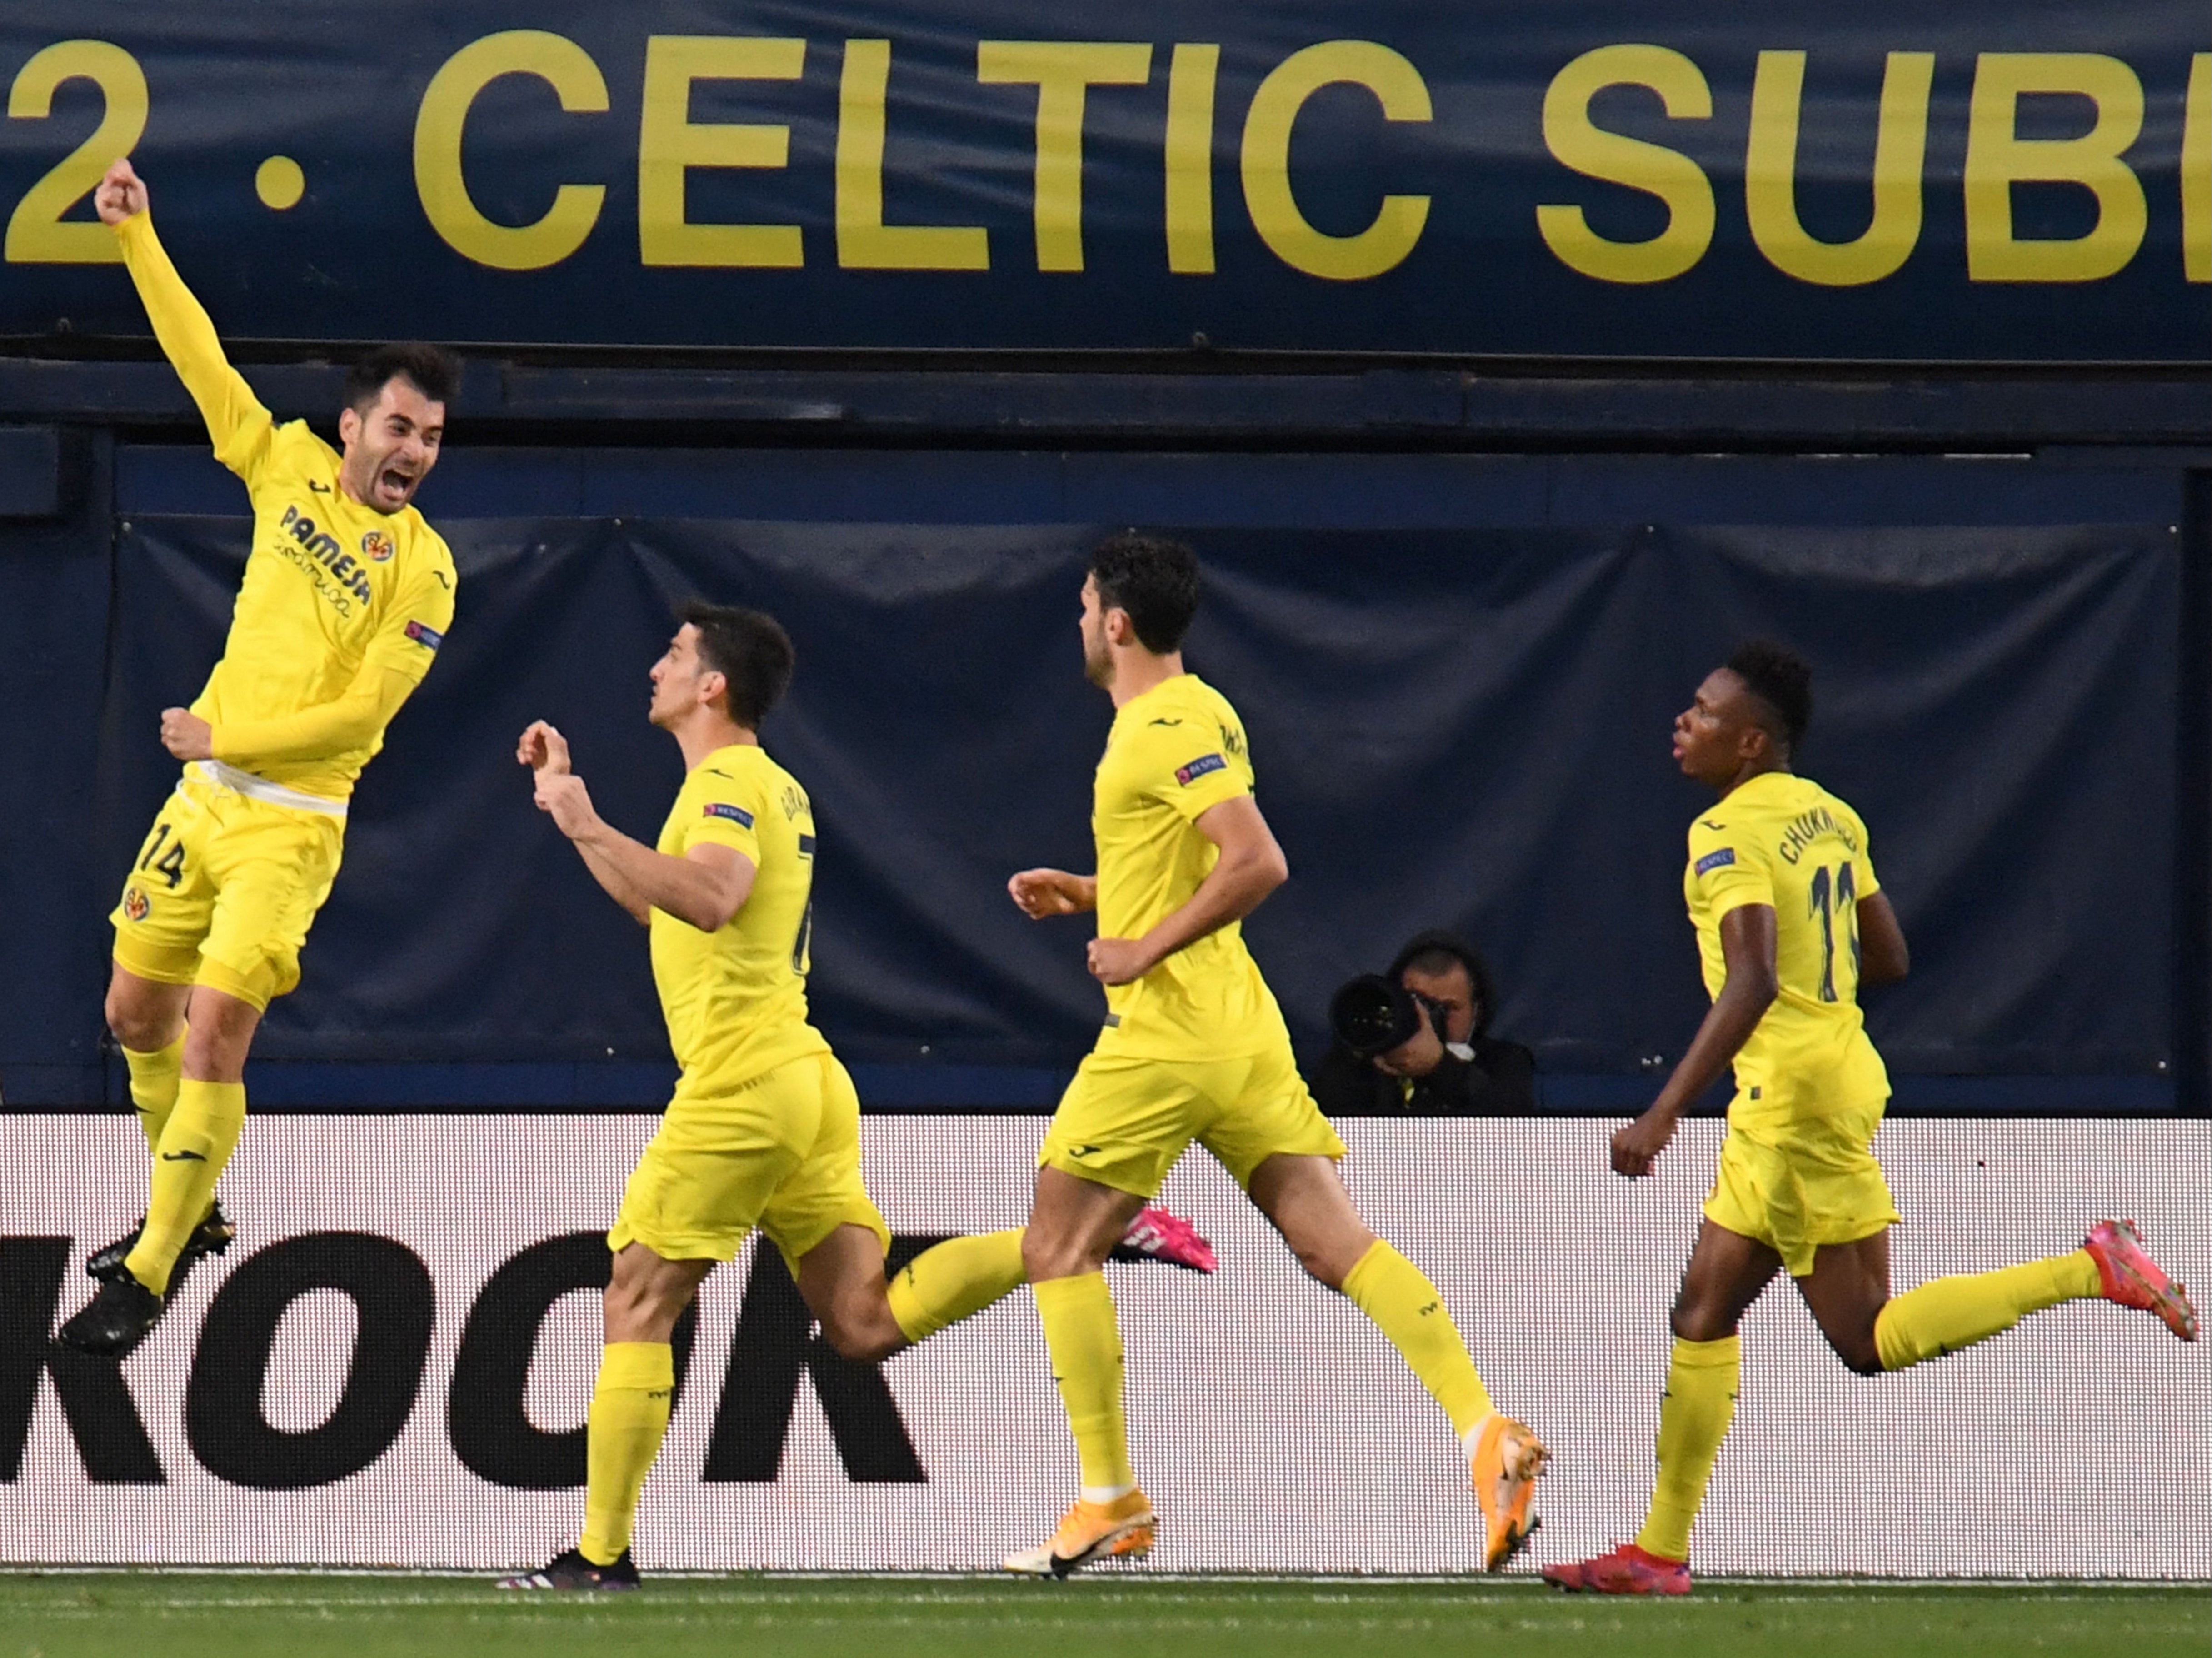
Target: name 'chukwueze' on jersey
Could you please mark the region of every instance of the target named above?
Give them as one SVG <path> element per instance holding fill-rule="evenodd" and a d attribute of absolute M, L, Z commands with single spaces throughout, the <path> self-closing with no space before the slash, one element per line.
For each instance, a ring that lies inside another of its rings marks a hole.
<path fill-rule="evenodd" d="M 1097 925 L 1101 937 L 1137 939 L 1188 901 L 1219 859 L 1219 850 L 1194 825 L 1212 806 L 1253 793 L 1255 776 L 1242 723 L 1228 700 L 1194 674 L 1176 676 L 1130 700 L 1118 710 L 1095 776 L 1093 826 L 1097 852 Z M 1243 939 L 1240 923 L 1232 922 L 1170 955 L 1134 983 L 1106 988 L 1109 1015 L 1096 1049 L 1099 1054 L 1177 1060 L 1234 1058 L 1268 1051 L 1289 1041 L 1279 1009 Z"/>
<path fill-rule="evenodd" d="M 1746 904 L 1767 904 L 1776 911 L 1778 994 L 1734 1063 L 1737 1088 L 1731 1119 L 1778 1122 L 1885 1100 L 1890 1090 L 1885 1066 L 1866 1033 L 1858 1000 L 1860 957 L 1856 904 L 1879 890 L 1863 821 L 1850 807 L 1808 778 L 1770 771 L 1739 786 L 1690 826 L 1684 888 L 1709 994 L 1717 997 L 1727 977 L 1719 925 L 1726 913 Z"/>
<path fill-rule="evenodd" d="M 387 515 L 349 499 L 338 487 L 339 455 L 299 420 L 279 426 L 227 360 L 209 318 L 177 275 L 143 211 L 120 227 L 125 258 L 161 344 L 204 418 L 217 459 L 246 483 L 253 510 L 252 543 L 223 651 L 191 711 L 211 724 L 214 758 L 266 779 L 325 799 L 346 800 L 362 769 L 382 746 L 386 725 L 427 673 L 453 615 L 456 575 L 448 547 L 412 506 Z"/>
<path fill-rule="evenodd" d="M 804 979 L 811 964 L 811 890 L 817 840 L 811 802 L 799 782 L 755 744 L 738 744 L 710 752 L 688 776 L 655 844 L 658 852 L 679 858 L 702 843 L 731 847 L 753 863 L 757 872 L 747 899 L 730 922 L 710 934 L 656 908 L 650 913 L 650 958 L 684 1095 L 720 1094 L 734 1091 L 790 1060 L 830 1051 L 825 1039 L 809 1024 Z"/>

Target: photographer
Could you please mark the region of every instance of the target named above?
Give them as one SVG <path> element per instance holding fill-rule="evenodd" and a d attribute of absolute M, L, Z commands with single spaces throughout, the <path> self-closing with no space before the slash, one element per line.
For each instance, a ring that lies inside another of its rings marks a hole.
<path fill-rule="evenodd" d="M 1522 1112 L 1534 1108 L 1534 1057 L 1526 1046 L 1486 1035 L 1495 1003 L 1488 969 L 1474 948 L 1452 933 L 1431 930 L 1407 943 L 1386 974 L 1351 982 L 1332 1002 L 1333 1045 L 1313 1070 L 1310 1085 L 1322 1112 L 1333 1115 L 1467 1115 Z"/>

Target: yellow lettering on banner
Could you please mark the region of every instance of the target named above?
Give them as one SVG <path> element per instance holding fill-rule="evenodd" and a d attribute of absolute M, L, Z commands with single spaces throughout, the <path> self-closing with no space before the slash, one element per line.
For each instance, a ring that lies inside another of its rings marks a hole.
<path fill-rule="evenodd" d="M 1982 53 L 1972 92 L 1964 189 L 1969 280 L 1978 282 L 2084 282 L 2103 279 L 2126 267 L 2142 245 L 2148 222 L 2146 197 L 2138 177 L 2121 158 L 2140 135 L 2145 107 L 2141 82 L 2129 64 L 2106 55 L 2080 53 Z M 2014 236 L 2011 186 L 2016 182 L 2055 182 L 2083 185 L 2097 198 L 2098 220 L 2088 234 L 2078 238 L 2021 241 Z M 2017 101 L 2022 94 L 2072 94 L 2091 99 L 2097 111 L 2093 130 L 2079 137 L 2057 140 L 2023 140 L 2016 132 Z"/>
<path fill-rule="evenodd" d="M 2179 172 L 2185 281 L 2193 283 L 2212 283 L 2212 52 L 2193 55 L 2187 88 Z"/>
<path fill-rule="evenodd" d="M 848 40 L 845 44 L 836 158 L 836 215 L 838 260 L 841 268 L 979 271 L 988 270 L 988 230 L 984 228 L 891 226 L 884 222 L 884 159 L 886 133 L 886 101 L 891 46 L 887 40 Z"/>
<path fill-rule="evenodd" d="M 531 74 L 550 83 L 566 113 L 604 113 L 610 107 L 606 86 L 596 63 L 581 47 L 564 36 L 537 30 L 514 30 L 483 37 L 460 49 L 440 68 L 424 93 L 413 133 L 415 183 L 426 216 L 441 237 L 466 259 L 493 268 L 511 271 L 538 270 L 557 264 L 577 252 L 595 226 L 606 192 L 604 185 L 562 184 L 545 216 L 530 225 L 509 228 L 486 218 L 471 201 L 462 170 L 462 140 L 468 113 L 476 99 L 493 81 L 509 74 Z"/>
<path fill-rule="evenodd" d="M 1753 240 L 1771 265 L 1797 280 L 1828 286 L 1854 286 L 1880 281 L 1900 269 L 1917 243 L 1923 220 L 1922 175 L 1935 58 L 1931 52 L 1889 52 L 1881 97 L 1873 169 L 1873 210 L 1868 230 L 1853 241 L 1837 244 L 1817 241 L 1806 232 L 1796 211 L 1795 182 L 1806 53 L 1801 51 L 1760 52 L 1753 88 L 1745 176 L 1746 204 Z"/>
<path fill-rule="evenodd" d="M 131 53 L 107 41 L 81 40 L 55 43 L 33 54 L 19 71 L 10 89 L 7 113 L 14 119 L 48 119 L 55 91 L 66 81 L 82 77 L 95 82 L 105 101 L 102 119 L 90 136 L 30 188 L 10 215 L 3 252 L 8 263 L 120 264 L 122 248 L 114 234 L 103 223 L 63 221 L 61 216 L 94 188 L 112 162 L 130 153 L 143 134 L 149 110 L 149 91 L 143 69 Z"/>
<path fill-rule="evenodd" d="M 1675 150 L 1599 129 L 1589 119 L 1589 106 L 1598 91 L 1619 84 L 1641 85 L 1656 91 L 1670 119 L 1710 119 L 1712 111 L 1711 91 L 1699 67 L 1679 52 L 1653 45 L 1616 45 L 1587 52 L 1564 67 L 1547 89 L 1542 117 L 1546 145 L 1560 163 L 1589 177 L 1627 186 L 1658 198 L 1668 209 L 1668 224 L 1659 235 L 1642 242 L 1621 242 L 1601 237 L 1590 229 L 1580 205 L 1540 205 L 1536 210 L 1540 234 L 1557 258 L 1578 273 L 1610 283 L 1644 283 L 1671 280 L 1694 267 L 1710 247 L 1717 219 L 1711 180 L 1696 162 Z"/>
<path fill-rule="evenodd" d="M 1091 85 L 1144 85 L 1149 81 L 1152 48 L 1149 44 L 1066 42 L 980 41 L 977 49 L 977 81 L 985 84 L 1034 84 L 1038 88 L 1035 147 L 1033 210 L 1037 267 L 1040 271 L 1079 271 L 1085 269 L 1081 226 L 1084 120 L 1087 88 Z"/>
<path fill-rule="evenodd" d="M 1284 61 L 1262 81 L 1249 107 L 1243 136 L 1241 166 L 1247 208 L 1255 229 L 1272 251 L 1286 264 L 1309 275 L 1341 282 L 1370 278 L 1392 270 L 1411 253 L 1425 227 L 1431 199 L 1427 196 L 1386 195 L 1369 228 L 1351 236 L 1326 235 L 1307 222 L 1297 204 L 1289 180 L 1288 163 L 1292 127 L 1305 102 L 1323 86 L 1342 82 L 1360 85 L 1375 94 L 1387 121 L 1428 122 L 1433 118 L 1429 92 L 1418 70 L 1400 53 L 1372 41 L 1336 40 L 1307 47 Z"/>
<path fill-rule="evenodd" d="M 691 86 L 699 80 L 797 80 L 802 76 L 806 44 L 804 39 L 653 35 L 647 41 L 638 146 L 639 233 L 641 263 L 648 266 L 801 268 L 804 261 L 801 230 L 796 224 L 700 224 L 687 221 L 684 180 L 689 168 L 781 168 L 788 165 L 789 127 L 779 125 L 692 123 L 689 117 Z"/>
<path fill-rule="evenodd" d="M 1170 271 L 1180 274 L 1212 274 L 1215 269 L 1212 194 L 1212 155 L 1214 106 L 1220 47 L 1215 44 L 1177 44 L 1171 58 L 1164 149 L 1166 240 Z"/>

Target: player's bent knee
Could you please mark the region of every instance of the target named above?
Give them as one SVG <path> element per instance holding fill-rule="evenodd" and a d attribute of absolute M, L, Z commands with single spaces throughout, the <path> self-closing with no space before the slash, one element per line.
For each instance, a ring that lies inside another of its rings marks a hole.
<path fill-rule="evenodd" d="M 102 1010 L 108 1028 L 123 1048 L 140 1053 L 155 1052 L 165 1047 L 176 1038 L 179 1011 L 167 997 L 138 982 L 119 980 L 110 984 Z"/>
<path fill-rule="evenodd" d="M 1737 1321 L 1728 1315 L 1725 1310 L 1711 1303 L 1686 1298 L 1677 1300 L 1669 1319 L 1673 1335 L 1682 1340 L 1695 1343 L 1717 1342 L 1736 1333 Z"/>
<path fill-rule="evenodd" d="M 1079 1238 L 1048 1235 L 1033 1222 L 1024 1234 L 1021 1249 L 1027 1278 L 1032 1283 L 1059 1278 L 1080 1276 L 1103 1268 L 1104 1253 L 1093 1259 Z"/>
<path fill-rule="evenodd" d="M 1341 1292 L 1351 1269 L 1358 1259 L 1344 1259 L 1341 1251 L 1319 1247 L 1294 1247 L 1294 1253 L 1301 1267 L 1308 1276 L 1327 1289 Z"/>
<path fill-rule="evenodd" d="M 855 1317 L 842 1309 L 822 1322 L 823 1336 L 837 1356 L 854 1363 L 874 1364 L 890 1356 L 905 1344 L 904 1338 L 885 1306 L 878 1317 Z"/>
<path fill-rule="evenodd" d="M 1853 1374 L 1866 1377 L 1878 1376 L 1887 1373 L 1870 1326 L 1862 1335 L 1848 1338 L 1829 1338 L 1830 1345 L 1841 1362 Z"/>

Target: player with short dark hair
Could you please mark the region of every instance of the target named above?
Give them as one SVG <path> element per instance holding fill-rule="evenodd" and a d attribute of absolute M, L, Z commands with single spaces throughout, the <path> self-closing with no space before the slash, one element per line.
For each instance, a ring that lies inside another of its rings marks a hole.
<path fill-rule="evenodd" d="M 118 907 L 106 1017 L 126 1058 L 132 1100 L 153 1155 L 148 1212 L 138 1228 L 87 1263 L 100 1286 L 92 1303 L 63 1325 L 58 1339 L 86 1353 L 129 1353 L 151 1328 L 180 1271 L 232 1238 L 214 1191 L 245 1118 L 242 1066 L 266 1005 L 297 984 L 299 951 L 338 869 L 349 796 L 392 718 L 424 678 L 452 621 L 457 576 L 448 548 L 411 503 L 439 454 L 459 366 L 433 345 L 389 346 L 368 355 L 349 377 L 336 452 L 298 420 L 279 426 L 227 360 L 211 322 L 177 274 L 153 230 L 147 191 L 127 161 L 117 161 L 95 190 L 95 210 L 113 229 L 161 344 L 203 414 L 218 458 L 247 484 L 254 514 L 252 546 L 222 656 L 192 706 L 164 710 L 160 740 L 186 767 L 128 874 Z"/>
<path fill-rule="evenodd" d="M 779 1251 L 830 1344 L 848 1359 L 877 1361 L 981 1309 L 1013 1290 L 1025 1277 L 1020 1229 L 950 1240 L 919 1255 L 887 1283 L 884 1266 L 891 1234 L 861 1182 L 858 1099 L 850 1078 L 809 1017 L 805 981 L 811 964 L 816 823 L 806 790 L 760 746 L 758 728 L 789 686 L 794 664 L 791 640 L 775 619 L 756 610 L 695 602 L 652 672 L 651 721 L 678 741 L 688 776 L 653 847 L 619 833 L 599 815 L 560 732 L 541 721 L 522 733 L 517 758 L 534 770 L 536 802 L 574 844 L 599 884 L 650 931 L 653 969 L 680 1077 L 660 1126 L 632 1173 L 608 1241 L 615 1259 L 604 1305 L 605 1345 L 590 1411 L 585 1521 L 579 1543 L 538 1570 L 501 1580 L 511 1589 L 608 1590 L 636 1586 L 630 1541 L 640 1492 L 669 1423 L 673 1387 L 672 1327 L 705 1277 L 757 1228 Z M 1210 1272 L 1212 1251 L 1188 1223 L 1154 1210 L 1123 1243 L 1133 1253 Z"/>
<path fill-rule="evenodd" d="M 741 607 L 716 606 L 695 598 L 678 606 L 678 617 L 693 629 L 699 656 L 705 664 L 725 677 L 729 717 L 740 727 L 754 730 L 788 690 L 796 662 L 791 641 L 779 623 L 763 613 Z"/>
<path fill-rule="evenodd" d="M 1133 1473 L 1123 1411 L 1121 1348 L 1112 1299 L 1099 1268 L 1116 1240 L 1194 1138 L 1210 1149 L 1277 1227 L 1310 1275 L 1346 1295 L 1376 1323 L 1447 1412 L 1471 1470 L 1485 1524 L 1484 1564 L 1496 1570 L 1527 1541 L 1534 1481 L 1547 1454 L 1528 1427 L 1497 1411 L 1432 1282 L 1362 1222 L 1334 1165 L 1346 1151 L 1300 1079 L 1279 1009 L 1241 936 L 1241 920 L 1287 878 L 1287 862 L 1254 799 L 1254 772 L 1242 722 L 1225 698 L 1185 669 L 1180 650 L 1199 603 L 1196 559 L 1180 543 L 1131 533 L 1106 541 L 1093 555 L 1083 586 L 1079 628 L 1087 678 L 1110 695 L 1117 711 L 1094 783 L 1095 875 L 1036 868 L 1011 877 L 1010 896 L 1031 917 L 1096 911 L 1098 935 L 1087 948 L 1088 969 L 1107 989 L 1105 1027 L 1061 1100 L 1043 1143 L 1024 1253 L 1053 1365 L 1077 1443 L 1082 1490 L 1051 1539 L 1005 1560 L 1008 1570 L 1061 1576 L 1095 1559 L 1140 1557 L 1151 1549 L 1156 1521 Z"/>
<path fill-rule="evenodd" d="M 385 388 L 395 379 L 404 381 L 433 403 L 449 404 L 459 395 L 461 371 L 459 361 L 441 347 L 420 342 L 380 344 L 357 358 L 349 369 L 343 392 L 343 404 L 365 418 L 381 399 Z"/>
<path fill-rule="evenodd" d="M 1887 1228 L 1900 1218 L 1871 1146 L 1890 1092 L 1885 1065 L 1864 1031 L 1858 989 L 1904 978 L 1910 962 L 1904 935 L 1875 874 L 1865 823 L 1847 803 L 1791 770 L 1812 712 L 1810 668 L 1780 646 L 1757 643 L 1707 676 L 1674 724 L 1674 753 L 1682 771 L 1714 789 L 1720 803 L 1691 825 L 1684 888 L 1713 1006 L 1651 1108 L 1612 1137 L 1611 1167 L 1630 1179 L 1650 1173 L 1688 1105 L 1733 1062 L 1736 1088 L 1713 1186 L 1671 1316 L 1674 1345 L 1661 1405 L 1657 1483 L 1638 1540 L 1589 1561 L 1546 1567 L 1543 1576 L 1562 1588 L 1621 1594 L 1687 1594 L 1690 1532 L 1735 1402 L 1740 1369 L 1739 1320 L 1779 1271 L 1788 1271 L 1837 1356 L 1856 1374 L 1872 1376 L 1959 1350 L 2062 1301 L 2103 1298 L 2154 1314 L 2184 1341 L 2197 1339 L 2197 1317 L 2184 1290 L 2147 1256 L 2132 1222 L 2100 1221 L 2076 1252 L 1982 1274 L 1942 1278 L 1891 1296 Z"/>

